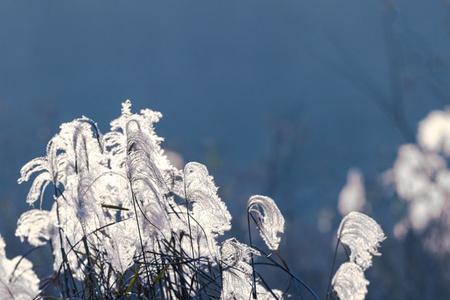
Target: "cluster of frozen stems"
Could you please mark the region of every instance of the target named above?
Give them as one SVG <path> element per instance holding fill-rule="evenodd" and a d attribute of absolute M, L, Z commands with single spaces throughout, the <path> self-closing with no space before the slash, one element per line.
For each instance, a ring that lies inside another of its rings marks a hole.
<path fill-rule="evenodd" d="M 283 270 L 314 297 L 315 293 L 269 253 L 255 247 L 250 238 L 249 246 L 232 237 L 221 242 L 222 235 L 231 228 L 231 217 L 224 202 L 219 198 L 215 184 L 206 167 L 200 163 L 190 162 L 181 171 L 170 164 L 160 145 L 162 139 L 155 134 L 154 125 L 161 117 L 161 113 L 146 109 L 137 114 L 131 113 L 131 102 L 125 101 L 120 117 L 111 122 L 111 131 L 102 135 L 96 124 L 86 116 L 61 125 L 60 130 L 48 143 L 46 156 L 33 159 L 22 168 L 19 183 L 26 182 L 35 174 L 27 199 L 28 204 L 40 207 L 26 212 L 19 218 L 16 235 L 34 246 L 50 244 L 54 260 L 52 277 L 40 282 L 32 270 L 32 264 L 25 258 L 6 259 L 3 243 L 0 239 L 0 298 L 28 299 L 42 296 L 49 283 L 57 282 L 57 288 L 64 298 L 112 299 L 126 297 L 149 299 L 220 299 L 224 300 L 271 299 L 285 299 L 290 292 L 272 289 L 255 269 L 254 259 L 264 259 Z M 360 213 L 352 212 L 344 218 L 338 231 L 338 241 L 351 249 L 350 260 L 339 268 L 332 281 L 333 290 L 340 299 L 363 299 L 367 290 L 363 272 L 371 263 L 372 255 L 378 255 L 377 248 L 385 236 L 375 221 Z M 267 197 L 256 195 L 249 198 L 247 212 L 249 224 L 256 226 L 270 253 L 277 250 L 284 230 L 284 218 L 273 200 Z M 54 195 L 50 211 L 41 208 L 46 195 Z"/>

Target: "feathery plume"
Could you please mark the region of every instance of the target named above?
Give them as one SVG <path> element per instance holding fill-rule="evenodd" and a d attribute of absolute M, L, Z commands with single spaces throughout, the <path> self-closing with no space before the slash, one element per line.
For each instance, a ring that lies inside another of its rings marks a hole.
<path fill-rule="evenodd" d="M 284 232 L 284 226 L 285 222 L 284 218 L 276 204 L 271 198 L 264 196 L 258 195 L 254 195 L 249 198 L 247 208 L 248 213 L 252 215 L 256 221 L 259 232 L 264 241 L 270 250 L 277 250 L 279 246 L 281 240 L 281 236 Z"/>
<path fill-rule="evenodd" d="M 343 218 L 340 224 L 338 231 L 338 238 L 340 242 L 348 246 L 351 250 L 350 261 L 354 262 L 364 270 L 365 270 L 372 265 L 372 256 L 382 255 L 377 251 L 380 244 L 385 238 L 384 233 L 378 223 L 368 216 L 362 213 L 356 212 L 352 212 Z"/>
<path fill-rule="evenodd" d="M 333 278 L 332 282 L 333 290 L 337 295 L 339 299 L 344 300 L 364 300 L 367 293 L 367 286 L 369 283 L 365 278 L 363 270 L 356 264 L 352 262 L 346 262 L 339 267 Z"/>

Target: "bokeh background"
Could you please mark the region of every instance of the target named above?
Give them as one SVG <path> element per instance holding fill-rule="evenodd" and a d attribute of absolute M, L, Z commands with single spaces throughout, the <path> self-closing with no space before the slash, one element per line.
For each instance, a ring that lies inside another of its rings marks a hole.
<path fill-rule="evenodd" d="M 120 102 L 131 98 L 135 109 L 148 108 L 161 111 L 164 117 L 157 128 L 159 135 L 166 138 L 165 147 L 180 154 L 184 161 L 199 161 L 208 165 L 233 216 L 233 233 L 245 238 L 245 205 L 250 194 L 265 194 L 275 198 L 287 220 L 287 230 L 281 251 L 293 270 L 320 294 L 324 295 L 333 254 L 334 238 L 341 217 L 337 210 L 337 200 L 350 168 L 356 167 L 364 174 L 368 205 L 365 212 L 380 222 L 388 237 L 367 276 L 371 282 L 368 299 L 450 299 L 449 257 L 438 257 L 424 250 L 417 236 L 411 235 L 399 241 L 392 234 L 394 225 L 404 215 L 405 205 L 383 184 L 382 175 L 393 165 L 400 144 L 414 142 L 417 125 L 431 110 L 444 108 L 450 101 L 450 3 L 444 0 L 404 0 L 392 1 L 374 0 L 192 1 L 30 1 L 2 0 L 0 5 L 0 232 L 6 238 L 8 257 L 25 253 L 29 246 L 20 242 L 14 235 L 17 218 L 26 209 L 25 198 L 29 185 L 16 185 L 20 167 L 30 159 L 44 154 L 46 142 L 57 132 L 60 123 L 84 115 L 93 118 L 105 132 L 110 121 L 120 113 Z M 41 273 L 45 275 L 48 257 L 44 252 L 32 256 Z"/>

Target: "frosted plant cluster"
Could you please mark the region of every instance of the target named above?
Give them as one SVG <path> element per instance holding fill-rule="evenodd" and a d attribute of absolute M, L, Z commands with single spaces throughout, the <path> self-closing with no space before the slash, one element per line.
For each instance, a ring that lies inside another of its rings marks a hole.
<path fill-rule="evenodd" d="M 394 234 L 401 239 L 410 229 L 423 236 L 425 246 L 433 252 L 446 253 L 450 251 L 450 176 L 450 171 L 447 165 L 447 161 L 450 155 L 450 110 L 443 111 L 433 111 L 423 120 L 419 124 L 417 138 L 417 144 L 410 144 L 402 145 L 399 149 L 397 157 L 389 176 L 399 197 L 407 203 L 408 209 L 406 217 L 395 226 Z"/>
<path fill-rule="evenodd" d="M 162 138 L 156 135 L 154 126 L 163 115 L 145 108 L 138 113 L 131 112 L 131 101 L 122 103 L 121 115 L 110 123 L 110 131 L 102 134 L 95 122 L 85 116 L 61 125 L 59 131 L 48 143 L 45 156 L 36 158 L 25 164 L 20 171 L 19 183 L 32 182 L 25 201 L 33 207 L 21 215 L 17 223 L 16 236 L 36 247 L 49 245 L 53 256 L 53 274 L 39 286 L 39 280 L 33 271 L 31 262 L 24 257 L 6 258 L 4 241 L 0 238 L 0 299 L 31 299 L 46 298 L 45 289 L 53 282 L 63 299 L 206 299 L 239 300 L 257 299 L 266 300 L 290 298 L 289 289 L 294 281 L 317 300 L 316 295 L 306 283 L 291 273 L 278 251 L 285 225 L 284 217 L 274 201 L 269 197 L 256 195 L 249 198 L 247 205 L 249 245 L 234 238 L 223 239 L 224 234 L 231 229 L 231 216 L 206 166 L 197 162 L 184 163 L 180 156 L 172 152 L 166 152 L 161 148 Z M 367 281 L 364 277 L 364 270 L 370 266 L 384 235 L 377 223 L 363 214 L 351 211 L 343 220 L 339 228 L 338 241 L 351 249 L 350 261 L 341 265 L 332 281 L 333 289 L 340 299 L 363 299 L 367 291 Z M 365 195 L 361 176 L 357 171 L 350 171 L 347 186 L 340 196 L 348 201 L 343 211 L 360 209 Z M 289 278 L 289 285 L 284 291 L 271 288 L 257 270 L 255 260 L 284 271 Z M 253 245 L 250 226 L 254 226 L 268 249 L 267 253 Z"/>
<path fill-rule="evenodd" d="M 104 297 L 107 291 L 114 291 L 109 297 L 132 295 L 138 296 L 142 293 L 150 293 L 149 288 L 161 299 L 193 298 L 212 293 L 208 280 L 215 280 L 217 276 L 212 270 L 218 266 L 222 269 L 222 288 L 217 293 L 222 300 L 247 299 L 255 292 L 259 299 L 281 299 L 281 291 L 268 290 L 253 274 L 249 258 L 261 255 L 258 251 L 234 239 L 220 241 L 221 236 L 231 228 L 231 216 L 225 204 L 218 195 L 216 186 L 206 167 L 200 163 L 190 161 L 180 170 L 170 163 L 160 145 L 163 139 L 156 135 L 154 125 L 161 117 L 161 113 L 146 109 L 137 114 L 131 112 L 131 101 L 125 101 L 120 117 L 112 121 L 110 131 L 102 135 L 94 121 L 85 117 L 61 125 L 59 133 L 49 141 L 45 156 L 31 160 L 22 168 L 19 183 L 27 182 L 35 174 L 26 202 L 36 207 L 24 213 L 18 221 L 16 235 L 34 246 L 39 246 L 49 243 L 53 252 L 55 273 L 61 276 L 61 283 L 64 297 L 76 296 L 81 293 L 88 298 Z M 254 196 L 249 199 L 248 210 L 254 219 L 262 238 L 271 250 L 277 250 L 284 227 L 284 218 L 273 200 L 263 196 Z M 50 210 L 41 209 L 46 195 L 54 195 Z"/>
<path fill-rule="evenodd" d="M 341 243 L 350 249 L 349 261 L 341 265 L 332 279 L 333 290 L 341 300 L 364 300 L 367 293 L 367 286 L 369 283 L 365 278 L 364 271 L 372 265 L 372 257 L 380 255 L 378 251 L 380 244 L 385 238 L 384 232 L 376 221 L 362 213 L 356 212 L 351 212 L 343 218 L 339 227 L 337 236 L 338 240 L 338 246 Z"/>

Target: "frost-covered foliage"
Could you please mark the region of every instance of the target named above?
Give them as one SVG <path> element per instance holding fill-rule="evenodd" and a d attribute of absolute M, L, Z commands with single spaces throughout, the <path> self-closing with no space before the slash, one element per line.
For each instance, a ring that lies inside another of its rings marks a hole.
<path fill-rule="evenodd" d="M 261 254 L 254 249 L 233 239 L 220 242 L 221 236 L 231 228 L 231 216 L 225 204 L 218 195 L 216 186 L 206 167 L 200 163 L 190 161 L 181 170 L 171 164 L 161 146 L 162 138 L 156 135 L 154 125 L 161 117 L 161 113 L 146 109 L 137 114 L 131 112 L 131 101 L 122 104 L 122 114 L 111 122 L 111 130 L 103 135 L 94 121 L 85 117 L 61 125 L 60 130 L 48 143 L 46 156 L 33 159 L 22 168 L 19 183 L 29 181 L 36 173 L 26 200 L 31 205 L 42 204 L 46 195 L 53 191 L 53 202 L 50 209 L 34 208 L 24 213 L 19 219 L 16 235 L 34 246 L 39 246 L 49 243 L 53 252 L 55 274 L 59 275 L 62 297 L 110 298 L 154 294 L 160 299 L 206 297 L 228 299 L 247 299 L 255 292 L 259 299 L 281 299 L 282 293 L 276 290 L 267 290 L 253 274 L 253 264 L 249 264 L 249 256 Z M 270 250 L 277 250 L 284 227 L 284 218 L 272 199 L 262 196 L 253 196 L 249 202 L 249 210 L 255 218 L 259 229 Z"/>
<path fill-rule="evenodd" d="M 341 215 L 344 216 L 353 211 L 362 211 L 366 202 L 365 190 L 364 185 L 364 179 L 362 173 L 357 169 L 349 169 L 347 176 L 347 183 L 342 189 L 339 195 L 338 204 L 338 209 Z"/>
<path fill-rule="evenodd" d="M 219 196 L 217 187 L 206 166 L 197 162 L 190 162 L 184 165 L 182 158 L 172 152 L 166 153 L 161 146 L 163 139 L 156 134 L 154 126 L 162 116 L 159 112 L 145 109 L 133 114 L 130 100 L 122 104 L 121 115 L 110 123 L 110 131 L 103 135 L 95 122 L 85 116 L 61 125 L 60 130 L 48 143 L 46 155 L 32 160 L 21 169 L 19 183 L 33 181 L 26 202 L 35 207 L 20 216 L 15 234 L 33 246 L 51 245 L 54 260 L 52 280 L 64 299 L 114 299 L 121 298 L 144 299 L 220 299 L 224 300 L 273 299 L 285 299 L 294 282 L 312 296 L 318 298 L 308 285 L 292 273 L 278 251 L 285 224 L 284 218 L 274 201 L 268 197 L 257 195 L 249 198 L 247 209 L 249 244 L 245 244 L 234 238 L 223 239 L 224 234 L 231 229 L 231 216 L 226 205 Z M 364 295 L 361 280 L 353 282 L 351 272 L 361 274 L 371 263 L 371 255 L 378 255 L 377 248 L 384 236 L 378 225 L 367 216 L 354 212 L 345 218 L 339 230 L 339 240 L 351 249 L 351 264 L 340 268 L 334 280 L 334 290 L 343 296 L 350 288 L 352 295 Z M 4 274 L 14 273 L 14 280 L 8 282 L 9 291 L 18 300 L 25 291 L 27 296 L 39 294 L 38 281 L 28 260 L 22 259 L 15 273 L 9 264 Z M 287 276 L 289 285 L 284 292 L 270 287 L 258 271 L 256 261 L 261 265 L 276 267 Z M 252 225 L 258 230 L 268 249 L 267 253 L 253 244 L 250 229 Z M 359 185 L 357 196 L 363 195 L 362 178 L 349 174 L 349 186 Z M 6 265 L 10 262 L 4 258 L 2 263 Z M 54 199 L 47 203 L 50 194 Z M 46 297 L 44 290 L 39 296 Z M 352 270 L 354 264 L 359 270 Z"/>
<path fill-rule="evenodd" d="M 407 144 L 400 147 L 393 167 L 390 171 L 388 177 L 393 184 L 399 197 L 407 203 L 408 209 L 406 217 L 395 226 L 394 233 L 398 238 L 402 238 L 410 229 L 423 236 L 423 240 L 427 248 L 433 252 L 442 253 L 450 253 L 450 171 L 446 165 L 450 155 L 450 110 L 443 111 L 433 111 L 423 120 L 419 124 L 417 139 L 417 144 Z"/>
<path fill-rule="evenodd" d="M 35 298 L 39 293 L 39 280 L 38 278 L 32 269 L 32 264 L 28 259 L 18 256 L 10 260 L 6 256 L 5 247 L 5 243 L 2 237 L 0 235 L 0 299 L 6 299 L 27 300 Z"/>
<path fill-rule="evenodd" d="M 357 300 L 364 299 L 367 292 L 367 286 L 369 283 L 365 278 L 364 271 L 372 265 L 372 257 L 381 255 L 378 251 L 380 244 L 385 238 L 384 233 L 378 223 L 368 216 L 362 213 L 356 212 L 352 212 L 343 218 L 340 224 L 337 235 L 338 243 L 345 245 L 350 249 L 349 262 L 342 264 L 336 273 L 332 281 L 333 290 L 341 300 Z"/>

